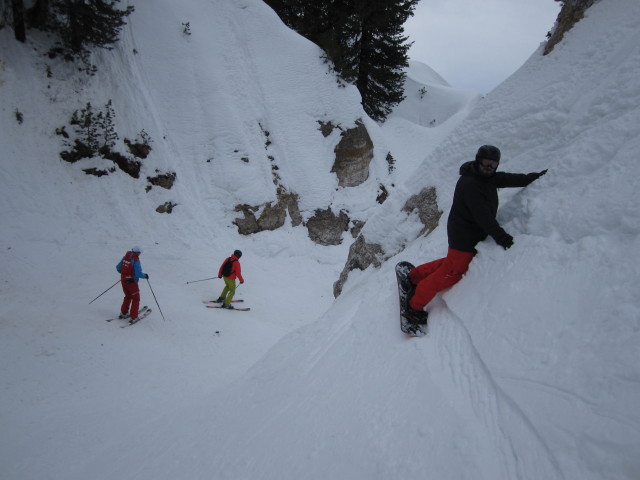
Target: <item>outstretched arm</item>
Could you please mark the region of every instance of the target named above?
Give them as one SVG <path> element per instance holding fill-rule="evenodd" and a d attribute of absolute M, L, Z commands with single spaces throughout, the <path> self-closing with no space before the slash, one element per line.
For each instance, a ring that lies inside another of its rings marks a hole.
<path fill-rule="evenodd" d="M 534 172 L 526 174 L 520 174 L 504 172 L 497 172 L 495 176 L 496 180 L 496 186 L 499 188 L 504 188 L 525 187 L 547 173 L 547 169 L 540 172 Z"/>

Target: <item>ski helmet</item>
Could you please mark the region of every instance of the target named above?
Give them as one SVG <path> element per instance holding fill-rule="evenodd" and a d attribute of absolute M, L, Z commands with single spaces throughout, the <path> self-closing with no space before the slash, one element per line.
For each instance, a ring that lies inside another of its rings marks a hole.
<path fill-rule="evenodd" d="M 133 252 L 138 253 L 142 253 L 142 249 L 138 246 L 133 246 L 131 250 Z"/>
<path fill-rule="evenodd" d="M 476 156 L 476 161 L 480 161 L 482 159 L 486 159 L 498 162 L 500 162 L 501 154 L 500 150 L 496 147 L 492 145 L 482 145 L 478 150 Z"/>
<path fill-rule="evenodd" d="M 242 256 L 242 252 L 240 250 L 236 250 L 235 249 L 234 254 L 237 258 L 240 258 Z"/>

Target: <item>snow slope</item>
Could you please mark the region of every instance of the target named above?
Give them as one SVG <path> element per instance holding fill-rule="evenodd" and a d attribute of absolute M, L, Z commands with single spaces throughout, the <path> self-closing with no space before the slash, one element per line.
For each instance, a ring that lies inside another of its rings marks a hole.
<path fill-rule="evenodd" d="M 640 208 L 634 167 L 640 142 L 640 5 L 632 0 L 596 4 L 548 58 L 535 52 L 520 70 L 485 98 L 448 90 L 432 108 L 458 107 L 444 125 L 426 125 L 411 116 L 424 102 L 399 110 L 382 127 L 364 119 L 377 145 L 372 179 L 360 188 L 338 190 L 326 167 L 337 138 L 317 136 L 309 125 L 321 118 L 347 123 L 362 114 L 355 90 L 340 88 L 318 58 L 318 50 L 283 26 L 269 9 L 257 1 L 189 1 L 137 6 L 119 49 L 101 55 L 101 74 L 89 80 L 56 63 L 52 80 L 44 77 L 44 59 L 26 56 L 32 48 L 14 44 L 6 30 L 0 31 L 1 265 L 0 311 L 1 349 L 0 477 L 15 479 L 167 479 L 171 478 L 264 479 L 418 479 L 634 479 L 640 475 L 639 357 L 640 301 L 637 297 Z M 502 192 L 499 219 L 517 242 L 508 252 L 484 241 L 464 280 L 432 302 L 428 337 L 410 340 L 399 332 L 393 265 L 401 259 L 418 263 L 440 257 L 447 250 L 444 223 L 431 234 L 403 245 L 397 240 L 420 227 L 399 210 L 405 199 L 425 186 L 437 187 L 439 205 L 447 214 L 459 166 L 484 142 L 501 147 L 504 171 L 550 171 L 528 188 Z M 331 297 L 332 284 L 345 262 L 349 239 L 336 247 L 313 246 L 301 227 L 240 237 L 231 225 L 235 202 L 264 201 L 274 195 L 263 130 L 268 130 L 284 184 L 301 194 L 306 211 L 321 202 L 353 206 L 367 220 L 366 237 L 400 253 L 377 270 L 354 272 L 338 300 Z M 171 170 L 178 174 L 175 189 L 144 192 L 144 183 L 119 172 L 97 179 L 57 159 L 61 141 L 52 131 L 89 99 L 101 104 L 113 97 L 121 134 L 133 136 L 143 127 L 155 141 L 143 174 Z M 157 311 L 129 330 L 103 321 L 116 313 L 121 296 L 117 286 L 91 305 L 87 303 L 117 280 L 114 265 L 133 243 L 143 246 L 142 265 L 152 278 L 141 286 L 143 300 Z M 221 260 L 235 248 L 242 248 L 245 283 L 237 292 L 253 310 L 243 313 L 205 309 L 201 301 L 219 294 L 220 281 L 185 283 L 214 275 Z M 397 183 L 386 203 L 376 207 L 370 202 L 380 179 Z M 179 204 L 171 215 L 156 214 L 152 209 L 168 199 Z M 443 82 L 427 83 L 419 72 L 409 78 L 435 91 Z M 397 171 L 387 177 L 386 151 L 396 158 Z M 150 285 L 165 315 L 159 316 Z M 193 35 L 181 32 L 187 20 Z"/>

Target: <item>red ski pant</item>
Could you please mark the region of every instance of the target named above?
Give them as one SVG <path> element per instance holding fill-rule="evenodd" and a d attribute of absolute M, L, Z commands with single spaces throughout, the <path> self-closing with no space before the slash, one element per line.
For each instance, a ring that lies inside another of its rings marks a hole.
<path fill-rule="evenodd" d="M 421 310 L 435 297 L 437 293 L 457 283 L 468 269 L 469 265 L 475 254 L 470 252 L 465 252 L 449 248 L 446 257 L 415 267 L 409 272 L 410 280 L 416 287 L 414 294 L 409 301 L 409 305 L 412 309 Z"/>
<path fill-rule="evenodd" d="M 135 282 L 129 283 L 121 282 L 123 291 L 125 295 L 121 308 L 121 313 L 123 314 L 130 313 L 130 318 L 137 318 L 138 314 L 140 298 L 140 294 L 138 284 Z"/>

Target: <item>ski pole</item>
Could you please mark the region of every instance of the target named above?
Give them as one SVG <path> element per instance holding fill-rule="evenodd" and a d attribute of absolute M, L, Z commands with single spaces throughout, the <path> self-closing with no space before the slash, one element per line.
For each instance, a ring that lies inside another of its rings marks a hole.
<path fill-rule="evenodd" d="M 110 287 L 95 298 L 90 302 L 89 303 L 89 304 L 94 303 L 92 302 L 96 300 L 103 295 L 112 288 L 118 283 L 121 281 L 119 280 Z"/>
<path fill-rule="evenodd" d="M 186 284 L 189 284 L 204 281 L 213 279 L 217 279 L 219 277 L 212 277 L 210 278 L 203 279 L 199 280 L 191 281 L 186 282 Z"/>
<path fill-rule="evenodd" d="M 160 307 L 154 292 L 151 286 L 148 278 L 147 277 L 147 281 L 155 301 L 157 305 L 163 319 L 163 321 L 167 321 L 166 320 Z"/>

